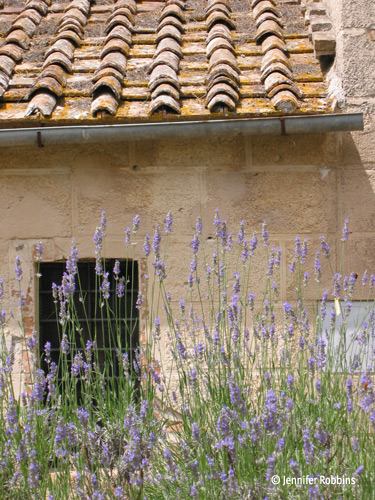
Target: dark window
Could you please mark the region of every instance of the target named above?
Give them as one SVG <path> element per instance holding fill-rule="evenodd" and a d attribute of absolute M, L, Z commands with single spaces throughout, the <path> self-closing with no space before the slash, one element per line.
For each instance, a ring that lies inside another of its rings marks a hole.
<path fill-rule="evenodd" d="M 106 377 L 118 378 L 121 367 L 116 352 L 128 353 L 131 367 L 134 353 L 139 344 L 139 322 L 136 304 L 138 292 L 138 264 L 134 261 L 120 261 L 120 278 L 124 277 L 124 297 L 118 298 L 116 291 L 117 284 L 112 272 L 115 260 L 105 260 L 105 267 L 109 274 L 109 290 L 110 296 L 107 303 L 100 307 L 103 302 L 95 269 L 95 261 L 78 261 L 78 279 L 76 275 L 76 290 L 73 297 L 75 313 L 75 325 L 79 325 L 79 332 L 67 324 L 68 335 L 70 339 L 70 363 L 77 351 L 82 351 L 88 340 L 95 341 L 97 345 L 99 365 Z M 63 331 L 59 319 L 59 302 L 55 303 L 52 293 L 52 283 L 61 284 L 63 274 L 66 270 L 66 263 L 53 262 L 40 264 L 39 299 L 39 343 L 41 368 L 47 371 L 48 367 L 45 360 L 44 349 L 46 342 L 51 342 L 51 358 L 59 367 L 60 345 Z M 58 376 L 61 378 L 61 369 Z"/>

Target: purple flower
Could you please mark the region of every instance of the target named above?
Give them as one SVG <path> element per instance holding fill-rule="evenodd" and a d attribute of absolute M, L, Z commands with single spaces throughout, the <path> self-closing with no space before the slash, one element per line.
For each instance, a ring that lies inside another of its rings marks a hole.
<path fill-rule="evenodd" d="M 140 220 L 141 220 L 139 215 L 137 213 L 133 219 L 133 229 L 132 227 L 133 234 L 136 234 L 139 228 Z"/>
<path fill-rule="evenodd" d="M 250 253 L 248 243 L 246 239 L 244 239 L 242 243 L 242 262 L 245 263 L 248 259 L 250 255 Z"/>
<path fill-rule="evenodd" d="M 159 259 L 153 263 L 153 267 L 155 268 L 156 274 L 159 278 L 160 280 L 164 280 L 166 277 L 166 267 L 164 263 Z"/>
<path fill-rule="evenodd" d="M 349 232 L 348 227 L 348 221 L 347 217 L 344 221 L 344 225 L 342 229 L 342 237 L 341 241 L 344 242 L 346 242 L 348 239 Z"/>
<path fill-rule="evenodd" d="M 302 254 L 300 240 L 299 236 L 297 233 L 295 240 L 295 258 L 298 259 Z"/>
<path fill-rule="evenodd" d="M 292 306 L 286 302 L 284 302 L 283 307 L 283 308 L 285 315 L 286 318 L 290 317 L 294 317 L 295 314 Z"/>
<path fill-rule="evenodd" d="M 83 366 L 83 359 L 81 351 L 74 356 L 74 359 L 71 368 L 71 372 L 74 376 L 78 376 L 80 373 L 81 369 Z"/>
<path fill-rule="evenodd" d="M 38 242 L 40 243 L 36 245 L 36 262 L 40 262 L 42 260 L 42 256 L 44 251 L 44 246 L 43 248 L 42 242 Z"/>
<path fill-rule="evenodd" d="M 148 233 L 146 233 L 144 242 L 143 247 L 143 251 L 146 257 L 147 256 L 150 254 L 151 248 L 150 243 L 150 239 Z"/>
<path fill-rule="evenodd" d="M 328 244 L 325 240 L 323 236 L 320 237 L 321 245 L 322 252 L 324 256 L 324 257 L 329 258 L 330 256 L 330 249 Z"/>
<path fill-rule="evenodd" d="M 32 335 L 27 336 L 26 341 L 27 348 L 32 352 L 33 352 L 35 348 L 38 344 L 38 336 L 36 330 L 33 330 Z"/>
<path fill-rule="evenodd" d="M 229 237 L 230 236 L 227 231 L 227 225 L 226 220 L 223 219 L 222 222 L 220 234 L 221 237 L 221 241 L 224 248 L 226 247 L 228 243 Z"/>
<path fill-rule="evenodd" d="M 122 488 L 120 487 L 122 486 L 117 486 L 115 489 L 114 493 L 116 498 L 121 499 L 119 500 L 124 500 L 124 493 Z"/>
<path fill-rule="evenodd" d="M 125 278 L 123 277 L 121 277 L 118 282 L 117 284 L 116 291 L 117 297 L 120 298 L 124 297 L 125 291 Z"/>
<path fill-rule="evenodd" d="M 167 234 L 171 233 L 173 221 L 172 215 L 170 211 L 169 210 L 168 214 L 167 214 L 164 222 L 165 226 L 165 233 Z"/>
<path fill-rule="evenodd" d="M 321 445 L 325 445 L 327 441 L 327 434 L 325 430 L 323 429 L 322 425 L 322 421 L 320 417 L 319 417 L 316 423 L 316 431 L 314 435 L 315 438 L 319 441 Z"/>
<path fill-rule="evenodd" d="M 196 234 L 193 239 L 190 245 L 193 251 L 194 255 L 197 255 L 199 247 L 200 242 L 199 239 L 198 235 Z"/>
<path fill-rule="evenodd" d="M 325 352 L 326 344 L 322 337 L 317 340 L 316 356 L 317 362 L 317 367 L 321 369 L 326 366 L 326 354 Z"/>
<path fill-rule="evenodd" d="M 307 273 L 306 271 L 304 274 L 303 282 L 303 286 L 306 287 L 308 283 L 309 275 L 308 271 Z"/>
<path fill-rule="evenodd" d="M 238 243 L 241 244 L 243 242 L 244 238 L 244 221 L 243 219 L 240 223 L 240 229 L 237 235 L 238 237 Z"/>
<path fill-rule="evenodd" d="M 105 213 L 103 209 L 101 219 L 100 226 L 96 228 L 96 230 L 93 239 L 95 246 L 95 254 L 97 262 L 97 274 L 100 275 L 101 265 L 100 253 L 102 249 L 103 240 L 105 233 L 106 225 L 107 221 Z"/>
<path fill-rule="evenodd" d="M 269 246 L 269 233 L 267 229 L 267 225 L 265 220 L 264 220 L 262 225 L 262 229 L 263 245 L 265 246 Z"/>
<path fill-rule="evenodd" d="M 117 280 L 119 279 L 120 269 L 120 264 L 119 260 L 115 260 L 115 262 L 113 270 L 114 279 Z"/>
<path fill-rule="evenodd" d="M 46 342 L 44 347 L 44 351 L 46 356 L 46 360 L 49 361 L 51 358 L 51 344 L 50 342 Z"/>
<path fill-rule="evenodd" d="M 323 294 L 322 300 L 320 305 L 321 307 L 321 316 L 322 320 L 324 320 L 326 316 L 326 304 L 328 297 L 328 292 L 326 289 Z"/>
<path fill-rule="evenodd" d="M 136 304 L 136 308 L 140 310 L 143 305 L 144 301 L 144 299 L 143 295 L 141 291 L 138 292 L 138 293 Z"/>
<path fill-rule="evenodd" d="M 201 216 L 198 216 L 196 222 L 196 231 L 198 235 L 202 233 L 202 220 Z"/>
<path fill-rule="evenodd" d="M 306 458 L 306 463 L 309 465 L 312 461 L 314 457 L 314 446 L 309 436 L 309 429 L 304 429 L 303 434 L 303 447 Z"/>
<path fill-rule="evenodd" d="M 70 350 L 68 338 L 66 334 L 64 332 L 61 342 L 61 347 L 63 354 L 69 354 Z"/>
<path fill-rule="evenodd" d="M 250 434 L 250 438 L 252 441 L 254 445 L 259 444 L 263 437 L 262 427 L 258 416 L 256 416 L 252 419 L 251 419 L 250 423 L 252 427 Z"/>
<path fill-rule="evenodd" d="M 67 260 L 66 265 L 66 269 L 68 274 L 72 276 L 76 275 L 78 271 L 77 265 L 78 259 L 78 251 L 75 244 L 75 240 L 73 237 L 71 245 L 71 252 Z"/>
<path fill-rule="evenodd" d="M 359 476 L 363 473 L 364 469 L 364 466 L 362 465 L 360 466 L 359 466 L 357 470 L 355 472 L 356 475 Z"/>
<path fill-rule="evenodd" d="M 128 248 L 130 244 L 130 231 L 131 231 L 129 226 L 128 226 L 125 231 L 125 247 Z"/>
<path fill-rule="evenodd" d="M 89 412 L 84 408 L 79 408 L 77 411 L 77 417 L 79 421 L 81 424 L 85 424 L 88 423 L 89 419 Z"/>
<path fill-rule="evenodd" d="M 289 269 L 290 273 L 294 273 L 296 268 L 296 260 L 297 259 L 293 258 L 290 264 Z"/>
<path fill-rule="evenodd" d="M 268 466 L 266 474 L 266 480 L 270 482 L 271 476 L 273 473 L 274 468 L 276 459 L 272 455 L 267 458 L 266 462 Z"/>
<path fill-rule="evenodd" d="M 301 263 L 305 263 L 306 262 L 306 258 L 308 254 L 308 245 L 307 247 L 308 240 L 309 239 L 305 238 L 302 246 L 301 255 Z"/>
<path fill-rule="evenodd" d="M 290 459 L 289 462 L 290 467 L 295 476 L 299 475 L 299 466 L 298 462 L 297 462 L 292 459 Z"/>
<path fill-rule="evenodd" d="M 341 285 L 340 281 L 342 277 L 342 275 L 336 272 L 333 278 L 334 284 L 334 289 L 332 295 L 333 297 L 338 299 L 340 297 L 341 291 Z"/>
<path fill-rule="evenodd" d="M 220 226 L 221 222 L 219 216 L 219 209 L 215 209 L 215 215 L 213 225 L 214 223 L 215 230 L 214 234 L 217 236 L 219 235 L 220 231 Z"/>
<path fill-rule="evenodd" d="M 198 422 L 193 422 L 192 425 L 192 433 L 193 437 L 197 442 L 199 439 L 200 435 L 199 430 L 199 426 Z"/>
<path fill-rule="evenodd" d="M 319 394 L 321 390 L 321 382 L 320 378 L 318 379 L 317 379 L 315 383 L 315 387 L 318 393 Z"/>
<path fill-rule="evenodd" d="M 159 317 L 156 317 L 155 319 L 154 326 L 155 330 L 154 339 L 158 341 L 159 339 L 160 341 L 161 334 L 160 325 L 160 321 Z"/>
<path fill-rule="evenodd" d="M 19 256 L 16 256 L 15 263 L 15 279 L 19 281 L 23 280 L 22 279 L 23 272 L 21 266 L 21 261 Z"/>
<path fill-rule="evenodd" d="M 321 272 L 320 253 L 320 252 L 321 251 L 317 250 L 315 256 L 314 265 L 314 269 L 315 281 L 320 284 Z"/>
<path fill-rule="evenodd" d="M 264 412 L 262 416 L 264 423 L 265 429 L 269 431 L 273 431 L 278 433 L 280 429 L 280 423 L 277 419 L 277 399 L 276 394 L 273 390 L 269 390 L 267 393 L 264 406 Z"/>
<path fill-rule="evenodd" d="M 195 486 L 196 485 L 191 485 L 190 488 L 190 496 L 193 498 L 199 498 L 199 492 Z"/>
<path fill-rule="evenodd" d="M 366 271 L 365 269 L 362 279 L 362 285 L 365 286 L 366 286 L 368 279 L 367 269 Z"/>
<path fill-rule="evenodd" d="M 160 246 L 161 238 L 160 227 L 157 223 L 155 230 L 154 236 L 153 239 L 153 243 L 152 248 L 155 254 L 155 260 L 157 260 L 159 258 L 160 254 Z"/>
<path fill-rule="evenodd" d="M 278 248 L 277 251 L 274 263 L 275 267 L 275 268 L 279 268 L 280 266 L 281 261 L 281 257 L 282 253 L 280 248 Z"/>
<path fill-rule="evenodd" d="M 252 256 L 253 256 L 257 247 L 258 239 L 257 240 L 257 235 L 256 231 L 254 231 L 252 239 L 250 241 L 250 251 Z"/>
<path fill-rule="evenodd" d="M 100 286 L 100 289 L 102 293 L 102 296 L 103 300 L 108 300 L 110 296 L 110 292 L 109 291 L 110 287 L 110 283 L 108 279 L 109 275 L 109 272 L 106 272 L 103 277 L 102 282 Z"/>
<path fill-rule="evenodd" d="M 275 258 L 275 246 L 272 246 L 272 248 L 270 254 L 269 263 L 267 273 L 268 276 L 272 276 L 273 275 L 273 271 Z"/>

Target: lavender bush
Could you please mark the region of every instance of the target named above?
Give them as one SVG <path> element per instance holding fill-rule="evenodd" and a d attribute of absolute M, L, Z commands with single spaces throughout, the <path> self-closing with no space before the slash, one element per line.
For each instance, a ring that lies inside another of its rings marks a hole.
<path fill-rule="evenodd" d="M 375 464 L 374 445 L 375 415 L 374 384 L 374 339 L 375 335 L 374 276 L 343 275 L 343 257 L 337 270 L 332 267 L 329 245 L 322 236 L 319 248 L 312 252 L 307 241 L 296 236 L 294 254 L 289 261 L 289 301 L 280 303 L 280 262 L 288 258 L 272 245 L 265 221 L 259 234 L 246 235 L 244 222 L 234 236 L 216 211 L 212 238 L 203 238 L 202 220 L 198 218 L 191 244 L 191 263 L 187 273 L 187 286 L 182 297 L 172 297 L 168 292 L 167 242 L 173 223 L 170 213 L 151 239 L 147 234 L 142 248 L 146 262 L 146 286 L 137 299 L 137 307 L 145 316 L 146 341 L 135 352 L 122 342 L 120 333 L 122 325 L 117 313 L 131 284 L 116 263 L 114 269 L 107 269 L 103 249 L 106 227 L 105 212 L 94 236 L 97 284 L 97 317 L 107 324 L 118 354 L 115 360 L 109 350 L 99 353 L 94 330 L 89 341 L 74 342 L 80 332 L 74 296 L 81 293 L 77 264 L 78 254 L 74 239 L 61 284 L 52 285 L 61 337 L 59 366 L 51 360 L 51 345 L 42 346 L 48 372 L 41 370 L 37 330 L 30 336 L 23 335 L 24 349 L 28 352 L 34 384 L 17 399 L 13 385 L 14 351 L 5 344 L 6 312 L 1 313 L 2 341 L 0 375 L 0 400 L 3 417 L 0 424 L 0 491 L 5 499 L 135 499 L 306 499 L 372 499 Z M 125 233 L 126 258 L 134 260 L 134 244 L 140 221 L 138 215 Z M 355 331 L 352 335 L 353 297 L 366 299 L 367 311 L 357 319 Z M 109 306 L 109 277 L 112 272 L 116 283 L 116 310 Z M 329 289 L 323 288 L 322 267 L 329 269 L 331 280 Z M 15 274 L 17 281 L 22 281 L 22 264 L 17 256 Z M 345 220 L 342 237 L 343 250 L 348 238 L 348 224 Z M 43 247 L 37 247 L 37 263 L 42 260 Z M 116 380 L 111 376 L 116 362 L 119 375 Z M 260 260 L 265 263 L 262 276 L 259 271 Z M 3 285 L 0 281 L 0 297 L 3 301 Z M 20 291 L 21 317 L 24 305 Z M 321 301 L 308 299 L 319 296 Z"/>

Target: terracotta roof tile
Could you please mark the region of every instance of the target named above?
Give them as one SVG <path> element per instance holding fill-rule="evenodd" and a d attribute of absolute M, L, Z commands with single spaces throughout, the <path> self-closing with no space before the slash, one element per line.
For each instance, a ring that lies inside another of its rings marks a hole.
<path fill-rule="evenodd" d="M 331 104 L 327 96 L 327 86 L 319 66 L 300 5 L 272 0 L 140 0 L 58 0 L 17 0 L 17 6 L 0 10 L 0 127 L 12 126 L 14 122 L 34 126 L 36 121 L 53 124 L 115 122 L 204 119 L 220 117 L 224 113 L 232 118 L 331 112 Z M 306 15 L 315 15 L 311 8 Z"/>

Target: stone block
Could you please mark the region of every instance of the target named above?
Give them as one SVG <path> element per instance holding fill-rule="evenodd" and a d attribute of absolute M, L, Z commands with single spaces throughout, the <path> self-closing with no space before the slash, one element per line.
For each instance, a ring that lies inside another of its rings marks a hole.
<path fill-rule="evenodd" d="M 252 138 L 252 169 L 255 170 L 259 167 L 268 166 L 276 166 L 315 165 L 323 166 L 331 164 L 336 164 L 340 157 L 340 141 L 338 135 L 333 133 L 321 134 L 297 134 L 285 136 L 261 136 Z"/>
<path fill-rule="evenodd" d="M 336 47 L 336 40 L 334 34 L 330 32 L 315 32 L 312 34 L 312 38 L 314 46 L 316 56 L 319 57 L 325 55 L 334 55 Z"/>
<path fill-rule="evenodd" d="M 3 224 L 0 230 L 0 236 L 5 239 L 18 238 L 39 238 L 55 236 L 67 236 L 71 234 L 71 212 L 70 179 L 69 175 L 54 175 L 28 175 L 24 177 L 20 175 L 2 175 L 0 189 L 0 209 L 7 224 Z"/>
<path fill-rule="evenodd" d="M 364 232 L 375 231 L 375 171 L 366 171 L 356 170 L 343 170 L 341 173 L 341 200 L 340 213 L 342 213 L 344 218 L 348 218 L 350 226 L 355 232 Z"/>
<path fill-rule="evenodd" d="M 364 121 L 365 127 L 363 132 L 354 132 L 342 134 L 343 157 L 342 161 L 344 165 L 348 165 L 362 169 L 370 169 L 375 163 L 375 106 L 370 97 L 369 99 L 361 99 L 359 104 L 353 104 L 353 99 L 349 100 L 346 112 L 362 112 L 364 115 Z"/>
<path fill-rule="evenodd" d="M 338 48 L 340 47 L 340 59 L 337 63 L 339 72 L 343 82 L 343 88 L 348 98 L 363 98 L 367 95 L 370 99 L 374 97 L 373 82 L 373 77 L 375 70 L 375 57 L 374 44 L 370 39 L 367 29 L 355 28 L 342 32 L 337 39 Z"/>
<path fill-rule="evenodd" d="M 246 162 L 245 145 L 245 141 L 243 137 L 221 137 L 198 139 L 186 139 L 159 141 L 151 141 L 143 142 L 139 141 L 135 143 L 135 164 L 140 167 L 188 167 L 197 167 L 236 168 L 245 166 Z"/>
<path fill-rule="evenodd" d="M 174 226 L 174 231 L 181 235 L 190 232 L 190 228 L 194 226 L 195 220 L 200 211 L 200 181 L 198 172 L 161 170 L 150 171 L 123 169 L 108 167 L 94 170 L 80 167 L 73 175 L 74 202 L 77 208 L 75 215 L 75 225 L 78 235 L 93 234 L 100 219 L 101 210 L 106 209 L 108 221 L 108 234 L 122 236 L 127 226 L 132 226 L 133 217 L 137 214 L 141 216 L 140 235 L 146 232 L 153 233 L 156 223 L 163 225 L 165 217 L 169 210 L 173 210 Z"/>
<path fill-rule="evenodd" d="M 371 234 L 361 235 L 354 235 L 350 236 L 346 246 L 344 262 L 343 274 L 348 276 L 352 272 L 356 273 L 358 277 L 354 296 L 354 300 L 374 300 L 375 294 L 374 289 L 370 287 L 370 278 L 371 274 L 375 274 L 375 256 L 374 251 L 375 233 Z M 363 287 L 362 280 L 365 271 L 367 271 L 368 277 L 367 285 Z"/>
<path fill-rule="evenodd" d="M 206 185 L 207 197 L 204 206 L 204 214 L 212 218 L 215 208 L 220 207 L 222 217 L 226 217 L 229 223 L 238 227 L 239 221 L 245 218 L 250 227 L 259 229 L 264 218 L 269 225 L 270 231 L 274 234 L 290 234 L 294 235 L 298 232 L 331 232 L 335 230 L 336 192 L 336 175 L 334 171 L 323 172 L 305 171 L 301 170 L 295 171 L 269 171 L 249 173 L 224 173 L 206 174 Z"/>
<path fill-rule="evenodd" d="M 323 32 L 330 31 L 332 28 L 332 24 L 327 16 L 321 16 L 311 15 L 310 18 L 310 28 L 312 32 Z"/>
<path fill-rule="evenodd" d="M 310 16 L 316 16 L 320 17 L 322 16 L 326 16 L 327 12 L 326 8 L 320 3 L 311 3 L 307 8 L 307 14 Z"/>

